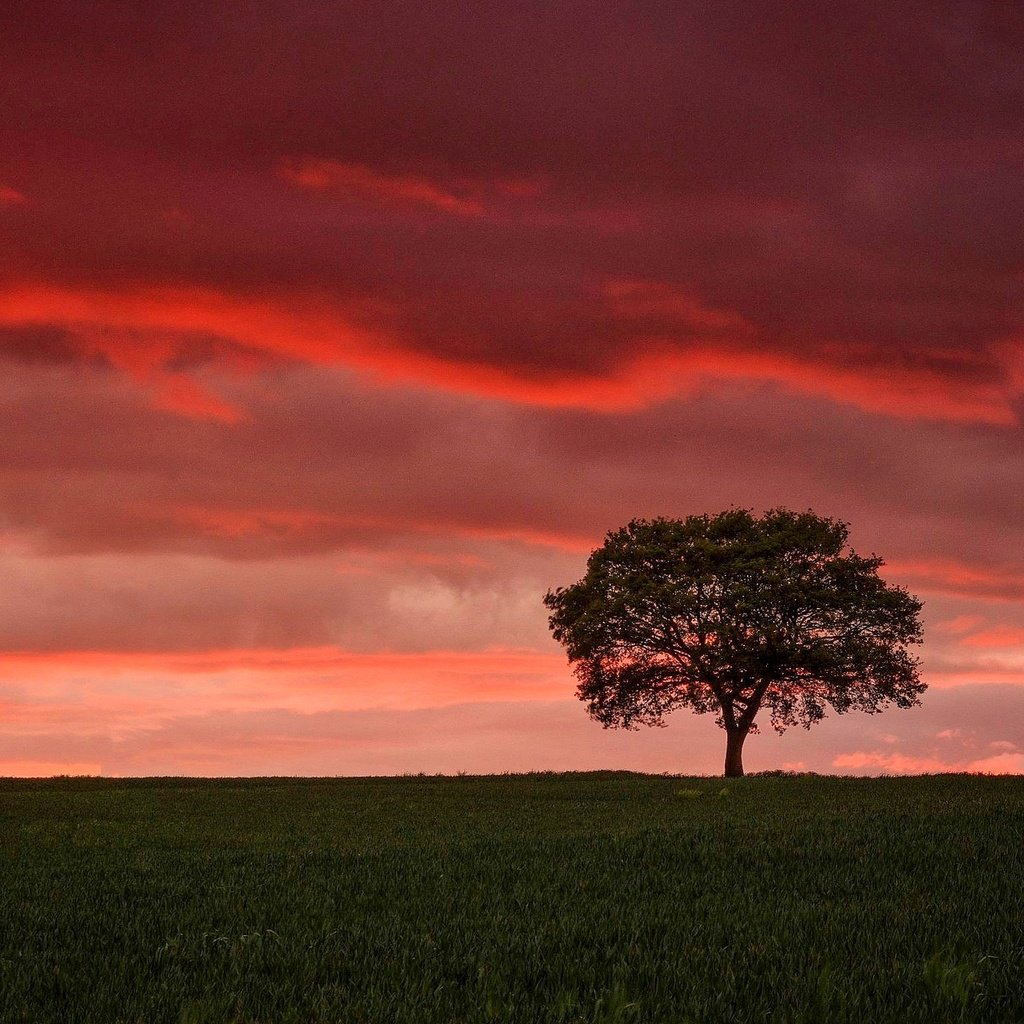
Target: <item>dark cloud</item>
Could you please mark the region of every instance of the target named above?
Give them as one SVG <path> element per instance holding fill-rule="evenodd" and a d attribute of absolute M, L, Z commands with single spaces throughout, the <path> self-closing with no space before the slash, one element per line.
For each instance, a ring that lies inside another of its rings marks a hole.
<path fill-rule="evenodd" d="M 110 366 L 109 361 L 100 353 L 89 353 L 84 350 L 78 338 L 69 331 L 53 327 L 20 327 L 16 328 L 0 328 L 0 354 L 4 358 L 19 363 L 63 364 L 70 363 L 91 363 L 95 366 Z"/>
<path fill-rule="evenodd" d="M 9 275 L 121 287 L 130 281 L 290 297 L 301 286 L 372 306 L 365 315 L 412 351 L 497 367 L 524 378 L 607 373 L 650 347 L 649 324 L 614 315 L 598 299 L 603 282 L 625 278 L 667 283 L 749 323 L 761 351 L 812 356 L 819 373 L 865 363 L 882 371 L 918 369 L 950 383 L 966 376 L 1015 387 L 993 346 L 1021 329 L 1020 124 L 1024 87 L 1018 57 L 1024 22 L 1017 11 L 985 4 L 842 4 L 594 5 L 484 4 L 469 18 L 455 7 L 265 4 L 256 9 L 169 3 L 159 10 L 43 3 L 13 9 L 3 41 L 4 125 L 16 141 L 0 164 L 2 179 L 34 197 L 0 217 Z M 676 323 L 660 327 L 659 342 L 687 351 L 693 339 Z M 296 169 L 335 168 L 303 179 Z"/>

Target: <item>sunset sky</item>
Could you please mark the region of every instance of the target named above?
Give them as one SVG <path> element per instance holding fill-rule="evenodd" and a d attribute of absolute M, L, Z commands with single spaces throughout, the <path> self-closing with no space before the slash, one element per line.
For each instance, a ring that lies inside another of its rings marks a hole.
<path fill-rule="evenodd" d="M 6 2 L 0 31 L 0 774 L 343 774 L 615 768 L 697 773 L 720 771 L 724 737 L 710 718 L 679 713 L 667 729 L 610 733 L 588 720 L 540 597 L 579 578 L 590 550 L 629 518 L 784 505 L 848 520 L 855 549 L 886 558 L 885 575 L 924 599 L 923 707 L 831 718 L 810 732 L 764 733 L 746 744 L 747 770 L 781 767 L 829 772 L 1024 771 L 1024 10 L 1010 3 L 739 2 L 223 3 Z"/>

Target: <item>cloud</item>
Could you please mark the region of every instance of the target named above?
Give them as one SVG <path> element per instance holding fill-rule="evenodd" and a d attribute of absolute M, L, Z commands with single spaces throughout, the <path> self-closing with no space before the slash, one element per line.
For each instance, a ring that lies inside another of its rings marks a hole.
<path fill-rule="evenodd" d="M 956 771 L 956 767 L 937 758 L 914 756 L 879 751 L 869 752 L 859 751 L 837 755 L 832 762 L 834 767 L 842 769 L 878 769 L 886 773 L 901 774 L 929 774 Z"/>
<path fill-rule="evenodd" d="M 828 744 L 835 744 L 828 761 L 830 768 L 862 774 L 909 774 L 943 772 L 1018 774 L 1022 772 L 1021 753 L 1024 749 L 1024 732 L 1019 715 L 1024 708 L 1024 690 L 1018 686 L 982 684 L 965 684 L 955 689 L 927 691 L 921 708 L 900 716 L 900 741 L 884 750 L 865 746 L 852 730 L 841 735 L 838 721 L 823 728 L 836 728 L 836 733 L 821 746 L 823 754 Z"/>
<path fill-rule="evenodd" d="M 912 585 L 979 600 L 1003 602 L 1017 602 L 1024 599 L 1024 567 L 1015 564 L 1000 566 L 971 565 L 949 558 L 926 561 L 914 561 L 896 560 L 889 564 L 889 571 L 900 575 Z M 962 639 L 960 643 L 968 646 L 981 644 L 994 634 L 987 632 L 973 635 L 983 640 Z"/>
<path fill-rule="evenodd" d="M 971 772 L 1005 775 L 1024 775 L 1024 752 L 1018 751 L 1012 753 L 1006 752 L 987 758 L 980 759 L 969 763 L 967 770 Z"/>
<path fill-rule="evenodd" d="M 231 704 L 239 683 L 229 677 L 205 680 L 190 674 L 176 698 L 168 684 L 131 673 L 101 680 L 98 671 L 80 705 L 47 704 L 51 695 L 45 687 L 36 704 L 5 704 L 0 736 L 7 761 L 21 774 L 41 774 L 44 765 L 56 771 L 96 770 L 115 775 L 166 774 L 394 774 L 404 772 L 483 772 L 617 768 L 646 771 L 700 774 L 720 774 L 725 740 L 709 716 L 675 715 L 666 728 L 631 732 L 601 729 L 574 699 L 488 700 L 419 708 L 343 709 L 349 695 L 344 688 L 325 686 L 317 691 L 317 701 L 302 709 L 297 695 L 292 704 L 273 704 L 270 693 L 257 687 L 251 699 Z M 1024 696 L 998 688 L 980 686 L 929 699 L 923 708 L 891 714 L 901 722 L 901 749 L 881 752 L 856 748 L 865 724 L 860 714 L 832 717 L 812 730 L 753 736 L 744 757 L 749 771 L 778 768 L 866 775 L 947 771 L 1019 772 L 1019 753 L 980 754 L 966 745 L 937 754 L 930 749 L 935 728 L 971 707 L 989 708 L 994 721 L 1020 709 Z M 122 705 L 116 705 L 114 687 L 120 686 Z"/>
<path fill-rule="evenodd" d="M 995 648 L 1019 648 L 1024 642 L 1024 628 L 1006 625 L 1002 625 L 965 636 L 960 639 L 960 644 L 966 647 Z"/>
<path fill-rule="evenodd" d="M 54 711 L 69 726 L 80 712 L 93 725 L 105 714 L 118 715 L 124 728 L 147 724 L 178 712 L 187 700 L 194 711 L 227 711 L 244 707 L 284 707 L 305 713 L 324 706 L 341 710 L 433 707 L 470 701 L 509 700 L 551 700 L 572 692 L 574 683 L 563 656 L 557 651 L 516 650 L 381 652 L 354 652 L 330 646 L 313 648 L 271 649 L 261 648 L 171 652 L 110 651 L 5 652 L 0 657 L 0 677 L 5 683 L 6 717 L 12 721 L 33 721 Z M 67 708 L 67 680 L 75 679 L 79 697 Z"/>
<path fill-rule="evenodd" d="M 542 372 L 523 364 L 499 365 L 485 353 L 475 359 L 429 353 L 402 329 L 403 311 L 371 299 L 346 304 L 327 293 L 310 291 L 241 296 L 203 286 L 140 285 L 120 289 L 74 288 L 38 282 L 0 286 L 0 323 L 9 329 L 59 329 L 77 339 L 77 349 L 87 358 L 99 355 L 142 381 L 157 379 L 159 407 L 234 422 L 242 413 L 175 369 L 190 357 L 196 337 L 217 339 L 205 356 L 235 370 L 291 360 L 354 369 L 382 382 L 415 382 L 439 389 L 532 405 L 616 412 L 641 408 L 671 397 L 712 389 L 724 381 L 771 382 L 793 390 L 901 418 L 929 418 L 1010 425 L 1016 422 L 1013 391 L 996 363 L 981 373 L 988 357 L 903 351 L 895 361 L 875 351 L 821 343 L 786 352 L 737 314 L 707 306 L 691 293 L 656 281 L 605 281 L 602 287 L 611 320 L 599 329 L 606 334 L 615 323 L 630 341 L 629 349 L 607 365 L 572 370 L 553 366 Z M 976 366 L 968 375 L 960 372 L 973 361 Z"/>
<path fill-rule="evenodd" d="M 345 354 L 369 350 L 381 339 L 372 332 L 354 324 L 355 317 L 329 298 L 315 294 L 293 295 L 287 303 L 268 296 L 261 300 L 228 294 L 209 288 L 156 287 L 143 285 L 112 290 L 97 288 L 82 289 L 42 283 L 11 284 L 3 293 L 2 321 L 9 327 L 53 326 L 74 332 L 83 351 L 101 353 L 112 363 L 140 377 L 188 358 L 196 336 L 238 342 L 247 350 L 325 365 L 339 361 Z M 231 364 L 235 352 L 229 348 L 219 351 L 210 349 L 209 358 L 221 357 Z"/>
<path fill-rule="evenodd" d="M 1003 377 L 1002 345 L 1020 355 L 1020 309 L 1017 121 L 1016 22 L 944 2 L 909 17 L 863 8 L 843 9 L 825 34 L 810 3 L 795 4 L 783 18 L 761 4 L 697 16 L 685 8 L 626 24 L 608 3 L 512 11 L 495 2 L 482 3 L 471 26 L 440 25 L 420 11 L 363 19 L 344 7 L 302 12 L 277 1 L 233 20 L 233 38 L 210 50 L 225 8 L 214 2 L 196 19 L 142 26 L 105 12 L 84 25 L 50 1 L 42 14 L 12 16 L 3 44 L 4 128 L 16 142 L 5 175 L 32 187 L 31 231 L 20 214 L 0 225 L 9 273 L 23 280 L 45 271 L 52 284 L 95 287 L 128 281 L 245 296 L 289 293 L 297 282 L 314 282 L 343 306 L 353 295 L 395 305 L 415 351 L 460 364 L 514 370 L 513 377 L 567 376 L 576 358 L 582 379 L 629 365 L 637 340 L 614 323 L 596 323 L 590 308 L 604 281 L 650 281 L 698 296 L 701 303 L 755 326 L 772 355 L 799 360 L 808 341 L 860 353 L 879 363 L 858 400 L 887 377 L 921 377 L 916 403 L 958 398 L 949 381 L 959 375 L 985 416 L 1005 418 L 1017 392 Z M 117 67 L 92 59 L 104 39 L 118 41 Z M 279 37 L 290 41 L 272 64 L 250 59 Z M 360 202 L 324 202 L 333 189 Z M 518 216 L 479 216 L 512 206 Z"/>
<path fill-rule="evenodd" d="M 51 777 L 61 775 L 99 775 L 103 772 L 101 762 L 84 762 L 37 759 L 0 759 L 0 777 L 28 778 Z"/>
<path fill-rule="evenodd" d="M 106 775 L 189 774 L 226 776 L 242 774 L 375 775 L 409 772 L 484 772 L 591 769 L 659 763 L 666 772 L 679 767 L 679 735 L 604 732 L 569 702 L 536 702 L 527 703 L 475 703 L 411 711 L 299 712 L 278 709 L 225 711 L 208 714 L 185 714 L 163 721 L 160 725 L 113 736 L 102 732 L 63 736 L 63 760 L 44 761 L 41 751 L 54 746 L 58 733 L 22 735 L 0 732 L 6 750 L 19 753 L 7 762 L 21 775 L 100 770 Z M 690 764 L 706 764 L 710 772 L 719 759 L 719 738 L 713 728 L 689 731 Z"/>
<path fill-rule="evenodd" d="M 605 531 L 634 518 L 782 504 L 850 520 L 856 548 L 888 557 L 885 574 L 925 599 L 928 709 L 893 718 L 890 743 L 830 724 L 782 749 L 763 736 L 756 757 L 830 771 L 835 756 L 889 756 L 964 765 L 1024 749 L 1024 738 L 1002 730 L 1013 717 L 1023 668 L 1011 642 L 1024 627 L 1021 418 L 1024 401 L 1024 281 L 1020 274 L 1020 19 L 949 1 L 913 12 L 845 4 L 823 30 L 819 4 L 664 7 L 630 20 L 611 2 L 524 7 L 484 0 L 469 19 L 439 19 L 429 5 L 382 7 L 371 20 L 353 5 L 208 4 L 194 17 L 131 18 L 111 4 L 78 18 L 66 4 L 42 0 L 7 17 L 0 44 L 3 137 L 0 296 L 0 646 L 42 652 L 339 651 L 361 656 L 528 648 L 553 654 L 539 594 L 576 578 Z M 304 718 L 300 707 L 219 708 L 198 722 L 170 702 L 130 743 L 85 720 L 94 679 L 80 664 L 53 693 L 47 737 L 27 740 L 9 758 L 125 769 L 188 766 L 369 770 L 500 764 L 459 714 L 408 710 L 409 749 L 388 747 L 385 724 Z M 561 763 L 538 739 L 570 728 L 562 713 L 504 707 L 479 720 L 492 741 L 503 715 L 537 742 L 493 741 L 507 765 Z M 678 765 L 683 747 L 602 747 L 580 730 L 569 762 L 600 764 L 599 749 L 639 766 Z M 199 675 L 137 662 L 103 709 L 129 708 L 133 685 L 189 689 Z M 280 674 L 248 665 L 266 699 L 327 670 L 283 657 Z M 360 756 L 338 758 L 328 736 L 351 736 Z M 717 736 L 706 749 L 692 763 L 718 767 Z M 460 737 L 444 748 L 429 733 L 451 727 Z M 60 730 L 60 716 L 82 723 L 83 736 Z"/>
<path fill-rule="evenodd" d="M 739 505 L 810 507 L 851 521 L 855 546 L 887 556 L 887 577 L 927 596 L 937 622 L 1002 608 L 1011 626 L 1021 575 L 1009 554 L 1024 538 L 1014 494 L 1024 484 L 1016 441 L 1000 432 L 920 424 L 913 429 L 773 392 L 741 388 L 611 418 L 581 411 L 530 411 L 415 389 L 378 390 L 351 377 L 286 366 L 267 379 L 210 374 L 209 387 L 247 415 L 233 424 L 173 417 L 149 410 L 131 384 L 103 369 L 46 362 L 9 365 L 0 392 L 6 427 L 0 442 L 1 527 L 38 551 L 88 553 L 161 551 L 248 558 L 307 556 L 359 547 L 385 549 L 401 536 L 412 550 L 430 550 L 424 540 L 452 538 L 461 549 L 488 558 L 474 543 L 520 544 L 563 551 L 572 566 L 611 529 L 638 515 L 675 515 Z M 843 437 L 842 446 L 823 444 L 827 437 Z"/>
<path fill-rule="evenodd" d="M 989 774 L 1010 775 L 1024 774 L 1024 752 L 1003 753 L 986 758 L 955 762 L 946 761 L 936 757 L 909 756 L 876 751 L 872 752 L 859 751 L 839 755 L 833 761 L 833 766 L 839 768 L 866 769 L 877 769 L 887 773 L 903 775 L 959 772 Z"/>
<path fill-rule="evenodd" d="M 155 408 L 169 411 L 193 418 L 214 420 L 230 424 L 237 423 L 245 415 L 240 409 L 230 403 L 207 391 L 195 379 L 179 374 L 174 374 L 164 378 L 161 382 L 154 400 Z"/>
<path fill-rule="evenodd" d="M 957 636 L 961 636 L 969 632 L 985 622 L 985 617 L 978 615 L 961 614 L 949 619 L 934 623 L 932 629 L 943 634 Z"/>
<path fill-rule="evenodd" d="M 403 203 L 430 207 L 445 213 L 465 217 L 476 217 L 484 214 L 485 206 L 478 198 L 458 195 L 424 178 L 416 176 L 386 174 L 364 165 L 326 159 L 307 158 L 283 161 L 278 171 L 285 180 L 306 189 L 326 192 L 343 198 L 356 199 L 362 198 L 382 203 Z"/>

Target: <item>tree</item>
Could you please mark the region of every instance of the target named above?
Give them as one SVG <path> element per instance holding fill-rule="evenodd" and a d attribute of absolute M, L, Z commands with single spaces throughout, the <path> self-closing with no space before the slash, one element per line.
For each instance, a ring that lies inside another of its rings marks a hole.
<path fill-rule="evenodd" d="M 848 524 L 813 514 L 777 508 L 758 518 L 745 508 L 675 519 L 638 519 L 607 535 L 603 545 L 591 554 L 583 580 L 544 595 L 554 638 L 564 645 L 579 682 L 577 693 L 593 717 L 607 728 L 662 724 L 665 715 L 679 707 L 714 715 L 727 734 L 725 776 L 741 776 L 743 741 L 757 729 L 755 718 L 764 707 L 778 733 L 795 724 L 808 728 L 825 717 L 827 705 L 840 714 L 854 709 L 876 714 L 888 703 L 901 707 L 916 706 L 925 687 L 918 675 L 919 660 L 908 653 L 907 645 L 921 643 L 920 600 L 880 578 L 881 557 L 861 557 L 847 547 Z"/>

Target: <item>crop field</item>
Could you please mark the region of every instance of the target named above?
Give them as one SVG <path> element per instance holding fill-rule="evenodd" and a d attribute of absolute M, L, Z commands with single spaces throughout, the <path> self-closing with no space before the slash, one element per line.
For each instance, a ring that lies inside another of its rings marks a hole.
<path fill-rule="evenodd" d="M 0 780 L 0 1021 L 45 1024 L 411 1022 L 858 1022 L 1024 1022 L 1024 779 L 956 776 L 868 779 L 761 776 L 732 781 L 595 773 L 493 777 L 296 780 Z"/>

